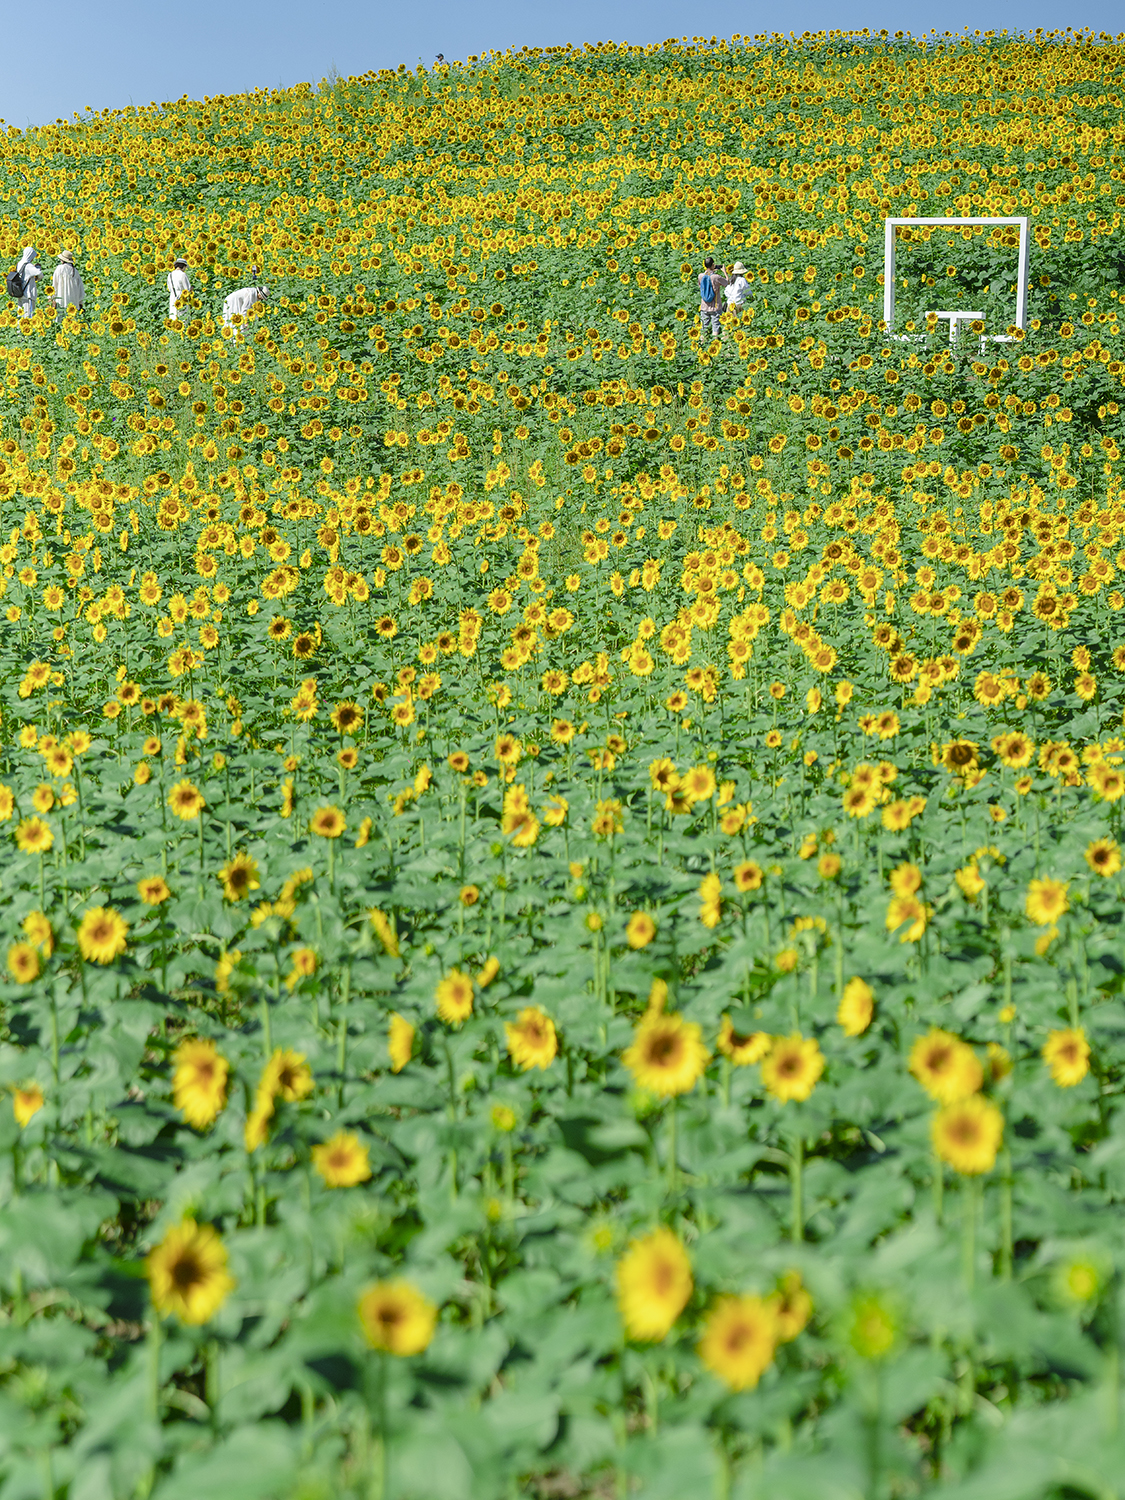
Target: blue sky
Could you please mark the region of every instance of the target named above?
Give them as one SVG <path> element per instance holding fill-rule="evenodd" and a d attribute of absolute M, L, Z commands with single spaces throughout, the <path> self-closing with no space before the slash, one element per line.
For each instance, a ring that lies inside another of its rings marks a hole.
<path fill-rule="evenodd" d="M 910 8 L 883 0 L 795 0 L 787 6 L 742 6 L 731 3 L 693 4 L 621 0 L 614 6 L 582 0 L 561 7 L 501 0 L 479 7 L 436 0 L 426 4 L 388 6 L 345 0 L 322 6 L 288 0 L 165 0 L 106 0 L 96 7 L 85 0 L 53 0 L 16 29 L 31 38 L 26 54 L 10 33 L 0 56 L 0 118 L 23 129 L 80 111 L 226 93 L 318 80 L 332 68 L 345 75 L 431 60 L 439 50 L 449 60 L 492 49 L 612 40 L 650 43 L 686 35 L 749 35 L 772 29 L 903 28 L 906 9 L 915 35 L 930 30 L 1080 27 L 1115 33 L 1124 26 L 1120 5 L 1109 0 L 1074 0 L 1067 6 L 1009 0 L 916 0 Z"/>

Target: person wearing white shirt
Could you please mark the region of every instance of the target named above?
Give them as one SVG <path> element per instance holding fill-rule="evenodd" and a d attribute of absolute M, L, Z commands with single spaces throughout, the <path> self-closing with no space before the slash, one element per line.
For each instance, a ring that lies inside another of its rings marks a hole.
<path fill-rule="evenodd" d="M 36 251 L 34 246 L 29 246 L 24 249 L 17 266 L 17 272 L 20 277 L 23 294 L 16 302 L 21 316 L 30 318 L 34 315 L 38 292 L 38 281 L 42 274 L 41 268 L 35 263 Z"/>
<path fill-rule="evenodd" d="M 65 318 L 70 307 L 80 310 L 84 304 L 84 285 L 80 274 L 75 267 L 72 252 L 68 249 L 63 249 L 60 253 L 51 281 L 52 299 L 58 318 Z"/>
<path fill-rule="evenodd" d="M 178 321 L 181 307 L 192 290 L 191 283 L 187 273 L 187 262 L 182 258 L 176 258 L 172 271 L 167 278 L 167 284 L 169 295 L 169 305 L 168 318 L 172 321 Z"/>
<path fill-rule="evenodd" d="M 238 289 L 230 293 L 224 301 L 222 311 L 224 327 L 232 328 L 235 317 L 245 320 L 251 308 L 259 302 L 267 301 L 268 291 L 264 286 L 251 286 Z"/>
<path fill-rule="evenodd" d="M 724 290 L 724 295 L 728 304 L 728 309 L 733 310 L 737 309 L 749 300 L 750 288 L 747 269 L 741 261 L 736 261 L 731 269 L 731 278 Z"/>

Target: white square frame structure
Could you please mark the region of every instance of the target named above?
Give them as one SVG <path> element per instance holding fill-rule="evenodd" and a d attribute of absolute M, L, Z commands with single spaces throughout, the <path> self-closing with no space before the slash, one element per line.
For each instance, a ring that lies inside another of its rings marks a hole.
<path fill-rule="evenodd" d="M 894 335 L 893 328 L 895 304 L 896 230 L 903 227 L 962 228 L 1006 225 L 1019 227 L 1018 260 L 1014 325 L 1026 333 L 1030 235 L 1029 218 L 1024 216 L 1013 217 L 939 217 L 889 218 L 884 221 L 884 323 L 889 336 L 899 338 L 918 338 L 927 335 Z M 970 311 L 962 313 L 955 310 L 936 312 L 932 315 L 950 322 L 950 342 L 956 343 L 961 323 L 971 321 L 980 315 Z M 981 342 L 1012 342 L 1012 337 L 1006 334 L 982 335 Z"/>

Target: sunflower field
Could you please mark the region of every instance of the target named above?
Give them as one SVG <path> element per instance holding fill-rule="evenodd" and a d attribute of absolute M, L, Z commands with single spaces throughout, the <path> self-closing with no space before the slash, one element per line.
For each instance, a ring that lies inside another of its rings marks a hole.
<path fill-rule="evenodd" d="M 0 1500 L 611 1500 L 892 1500 L 1108 1500 L 1125 1495 L 1125 944 L 1121 921 L 1125 758 L 1124 38 L 1063 33 L 914 38 L 860 33 L 526 51 L 272 91 L 95 113 L 0 137 L 0 262 L 72 251 L 87 285 L 82 313 L 0 307 L 0 1090 Z M 1019 224 L 908 225 L 898 234 L 895 328 L 882 324 L 885 218 L 1027 219 L 1031 252 L 1026 327 L 1015 317 Z M 701 347 L 697 280 L 705 253 L 749 268 L 749 297 Z M 269 297 L 228 327 L 222 298 L 260 276 Z M 170 322 L 165 277 L 183 255 L 193 290 Z M 944 310 L 972 312 L 951 342 Z"/>

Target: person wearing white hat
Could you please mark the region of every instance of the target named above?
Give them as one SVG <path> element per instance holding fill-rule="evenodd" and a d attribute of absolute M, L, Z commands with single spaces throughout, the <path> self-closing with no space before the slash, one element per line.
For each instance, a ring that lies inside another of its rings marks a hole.
<path fill-rule="evenodd" d="M 178 321 L 180 308 L 186 298 L 190 295 L 192 288 L 187 272 L 187 261 L 181 257 L 175 260 L 173 269 L 166 279 L 169 296 L 169 306 L 168 317 L 170 321 Z"/>
<path fill-rule="evenodd" d="M 84 285 L 80 274 L 74 264 L 73 255 L 69 249 L 63 249 L 59 254 L 58 261 L 51 280 L 52 299 L 58 318 L 65 318 L 70 307 L 80 310 L 84 304 Z"/>
<path fill-rule="evenodd" d="M 729 309 L 737 309 L 749 300 L 750 286 L 748 278 L 749 272 L 739 259 L 732 267 L 730 274 L 731 278 L 724 290 L 724 294 Z"/>
<path fill-rule="evenodd" d="M 35 263 L 36 251 L 34 246 L 26 246 L 15 269 L 23 290 L 22 295 L 17 301 L 21 316 L 30 318 L 34 315 L 38 292 L 38 281 L 42 274 L 41 268 Z"/>
<path fill-rule="evenodd" d="M 228 329 L 234 328 L 234 319 L 245 321 L 252 307 L 268 299 L 268 290 L 265 286 L 257 285 L 240 288 L 230 293 L 223 302 L 222 315 L 224 327 Z"/>

